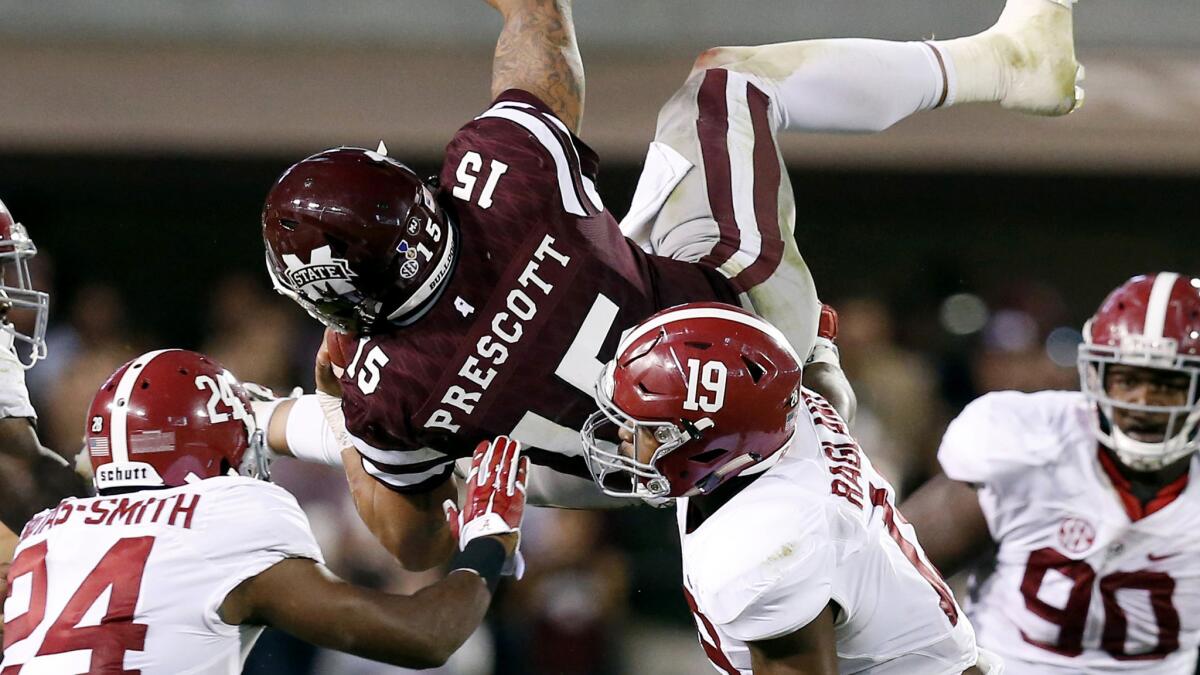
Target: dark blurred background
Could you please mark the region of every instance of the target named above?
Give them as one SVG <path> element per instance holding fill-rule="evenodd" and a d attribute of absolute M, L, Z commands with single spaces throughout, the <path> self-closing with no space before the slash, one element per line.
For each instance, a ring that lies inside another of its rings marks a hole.
<path fill-rule="evenodd" d="M 387 143 L 393 154 L 431 175 L 453 130 L 487 105 L 490 49 L 499 23 L 482 2 L 260 0 L 251 3 L 126 0 L 115 2 L 0 0 L 0 197 L 39 245 L 35 274 L 51 295 L 51 357 L 28 373 L 45 443 L 69 455 L 80 446 L 84 409 L 98 385 L 117 365 L 146 349 L 172 345 L 208 351 L 244 379 L 285 390 L 310 384 L 319 327 L 288 301 L 274 294 L 264 270 L 258 218 L 262 199 L 279 172 L 298 159 L 331 145 Z M 1193 0 L 1088 0 L 1076 13 L 1081 59 L 1088 67 L 1086 106 L 1064 120 L 1029 119 L 986 107 L 967 107 L 920 115 L 876 136 L 792 135 L 783 141 L 797 200 L 797 238 L 824 300 L 840 309 L 843 364 L 861 400 L 854 431 L 876 464 L 905 492 L 928 476 L 943 426 L 965 403 L 986 390 L 1077 387 L 1074 357 L 1080 327 L 1108 291 L 1132 274 L 1166 269 L 1197 274 L 1200 234 L 1200 5 Z M 709 672 L 679 593 L 677 538 L 671 512 L 640 507 L 605 513 L 532 510 L 525 532 L 529 578 L 505 588 L 485 628 L 443 669 L 444 674 L 688 674 Z M 988 26 L 1003 6 L 1002 0 L 950 7 L 936 1 L 609 0 L 577 3 L 576 18 L 589 78 L 583 135 L 604 159 L 599 188 L 611 212 L 624 215 L 658 108 L 681 81 L 695 55 L 709 46 L 848 35 L 902 39 L 970 34 Z M 358 523 L 338 471 L 280 460 L 277 479 L 299 495 L 334 571 L 359 583 L 400 591 L 416 589 L 435 577 L 402 573 Z M 269 632 L 255 650 L 246 672 L 266 674 L 403 672 L 314 649 Z"/>

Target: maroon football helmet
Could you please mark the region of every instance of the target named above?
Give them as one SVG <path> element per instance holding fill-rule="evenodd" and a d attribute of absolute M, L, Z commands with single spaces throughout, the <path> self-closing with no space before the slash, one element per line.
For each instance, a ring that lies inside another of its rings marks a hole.
<path fill-rule="evenodd" d="M 306 158 L 285 171 L 268 194 L 262 217 L 267 267 L 277 291 L 299 303 L 314 318 L 342 333 L 368 334 L 414 322 L 432 305 L 445 285 L 456 259 L 456 234 L 453 223 L 436 201 L 433 191 L 411 169 L 379 152 L 358 148 L 334 148 Z"/>
<path fill-rule="evenodd" d="M 1200 278 L 1187 277 L 1174 273 L 1162 273 L 1133 277 L 1111 293 L 1083 329 L 1084 342 L 1080 345 L 1078 359 L 1082 391 L 1098 409 L 1093 430 L 1099 441 L 1111 449 L 1124 464 L 1136 470 L 1149 471 L 1163 467 L 1197 450 L 1200 445 L 1196 426 L 1200 419 L 1200 402 L 1198 398 L 1200 379 Z M 1106 369 L 1113 364 L 1169 371 L 1185 375 L 1191 381 L 1184 405 L 1143 405 L 1116 400 L 1109 395 L 1105 386 Z M 1146 442 L 1129 437 L 1114 421 L 1114 410 L 1166 415 L 1168 435 L 1160 442 Z"/>
<path fill-rule="evenodd" d="M 85 432 L 86 443 L 98 491 L 126 488 L 175 487 L 195 480 L 227 475 L 268 478 L 262 431 L 257 430 L 248 394 L 234 376 L 220 364 L 206 356 L 186 350 L 170 349 L 148 352 L 121 366 L 101 387 L 90 405 Z"/>
<path fill-rule="evenodd" d="M 650 501 L 710 493 L 722 483 L 753 468 L 763 470 L 793 438 L 803 363 L 780 330 L 754 315 L 721 303 L 690 303 L 659 312 L 631 330 L 618 347 L 616 356 L 602 371 L 594 394 L 600 409 L 589 418 L 582 431 L 588 467 L 598 485 L 610 496 L 639 497 Z M 626 430 L 636 439 L 649 432 L 659 445 L 648 462 L 639 461 L 636 446 L 632 458 L 615 447 L 612 425 Z"/>
<path fill-rule="evenodd" d="M 47 349 L 45 338 L 48 315 L 48 294 L 33 288 L 28 262 L 38 251 L 22 224 L 16 222 L 4 204 L 0 201 L 0 304 L 5 316 L 0 321 L 0 330 L 9 333 L 16 340 L 29 344 L 29 357 L 18 359 L 23 367 L 29 369 L 37 361 L 46 357 Z M 18 330 L 7 314 L 12 309 L 33 311 L 33 317 L 27 333 Z"/>

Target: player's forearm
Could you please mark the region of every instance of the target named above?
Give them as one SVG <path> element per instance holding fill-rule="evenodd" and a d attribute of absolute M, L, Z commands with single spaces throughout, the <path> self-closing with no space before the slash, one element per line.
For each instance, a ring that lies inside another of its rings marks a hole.
<path fill-rule="evenodd" d="M 570 0 L 496 0 L 492 3 L 504 17 L 504 25 L 498 40 L 493 63 L 492 88 L 493 97 L 508 89 L 517 88 L 533 94 L 550 107 L 570 130 L 578 131 L 583 110 L 584 92 L 584 72 L 574 30 Z"/>
<path fill-rule="evenodd" d="M 319 394 L 302 396 L 282 401 L 272 410 L 265 426 L 268 447 L 276 453 L 305 461 L 335 466 L 342 466 L 341 452 L 346 441 L 339 439 L 339 434 L 323 412 Z M 341 431 L 344 436 L 344 420 L 341 420 Z"/>
<path fill-rule="evenodd" d="M 311 560 L 294 558 L 281 561 L 233 590 L 219 609 L 222 619 L 229 623 L 270 625 L 313 644 L 405 667 L 426 668 L 441 665 L 474 631 L 486 612 L 491 595 L 484 580 L 473 572 L 457 571 L 413 595 L 396 595 L 369 590 L 347 583 Z"/>
<path fill-rule="evenodd" d="M 943 474 L 939 474 L 923 485 L 899 506 L 900 510 L 913 526 L 927 556 L 944 576 L 955 574 L 976 558 L 994 547 L 986 519 L 980 506 L 976 490 L 966 483 L 952 480 Z"/>
<path fill-rule="evenodd" d="M 449 480 L 426 493 L 400 494 L 388 489 L 366 473 L 356 451 L 350 448 L 343 450 L 343 462 L 351 494 L 360 517 L 382 545 L 410 571 L 422 571 L 446 563 L 457 549 L 442 509 L 442 502 L 448 499 L 457 501 L 457 490 L 453 481 Z"/>
<path fill-rule="evenodd" d="M 35 440 L 33 447 L 28 447 L 19 453 L 4 452 L 0 460 L 0 494 L 5 495 L 0 501 L 0 523 L 12 531 L 19 533 L 27 521 L 39 511 L 53 506 L 66 497 L 87 495 L 89 491 L 85 482 L 65 461 L 51 450 L 41 447 Z"/>
<path fill-rule="evenodd" d="M 421 668 L 440 666 L 471 636 L 486 614 L 491 595 L 483 579 L 471 572 L 458 571 L 409 597 L 380 595 L 373 598 L 369 612 L 356 611 L 348 617 L 351 623 L 359 622 L 350 634 L 339 636 L 345 643 L 344 647 L 334 647 L 363 657 L 402 666 Z"/>

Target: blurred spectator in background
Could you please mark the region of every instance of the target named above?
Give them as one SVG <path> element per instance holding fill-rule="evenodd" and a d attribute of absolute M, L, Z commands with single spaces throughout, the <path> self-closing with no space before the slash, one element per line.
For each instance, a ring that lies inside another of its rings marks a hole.
<path fill-rule="evenodd" d="M 1074 353 L 1081 336 L 1058 290 L 1039 281 L 1006 279 L 996 289 L 982 293 L 958 292 L 942 299 L 928 298 L 929 306 L 939 308 L 935 319 L 921 314 L 922 326 L 896 326 L 893 311 L 879 294 L 860 294 L 835 303 L 841 318 L 838 340 L 843 366 L 858 396 L 860 409 L 853 428 L 881 472 L 895 482 L 901 494 L 907 494 L 937 471 L 935 451 L 949 415 L 983 393 L 1000 390 L 1072 389 L 1078 385 Z"/>
<path fill-rule="evenodd" d="M 1014 390 L 1029 392 L 1047 389 L 1075 389 L 1078 385 L 1078 374 L 1075 368 L 1075 349 L 1081 338 L 1080 333 L 1068 316 L 1064 302 L 1056 289 L 1041 283 L 1026 281 L 1014 281 L 996 293 L 995 309 L 991 312 L 982 331 L 980 347 L 972 360 L 971 370 L 977 394 L 1002 390 Z"/>
<path fill-rule="evenodd" d="M 270 291 L 260 278 L 241 273 L 227 276 L 218 283 L 211 299 L 208 334 L 201 351 L 213 356 L 245 381 L 254 382 L 284 393 L 297 383 L 291 359 L 296 341 L 295 337 L 300 328 L 294 320 L 297 315 L 286 301 Z M 315 345 L 307 357 L 306 367 L 311 371 L 311 359 L 316 350 Z"/>
<path fill-rule="evenodd" d="M 605 515 L 599 512 L 533 508 L 527 513 L 521 542 L 531 562 L 521 583 L 509 586 L 497 613 L 500 644 L 497 675 L 616 675 L 622 672 L 622 629 L 628 609 L 628 575 L 625 555 L 611 544 L 612 538 L 605 534 Z"/>
<path fill-rule="evenodd" d="M 897 343 L 891 311 L 879 298 L 860 296 L 835 303 L 841 319 L 838 340 L 844 369 L 858 397 L 859 407 L 854 426 L 855 433 L 879 470 L 904 494 L 927 477 L 935 461 L 932 451 L 946 419 L 945 406 L 939 397 L 937 374 L 927 355 L 906 348 Z"/>
<path fill-rule="evenodd" d="M 152 341 L 140 336 L 127 320 L 124 303 L 118 291 L 112 286 L 102 282 L 91 282 L 79 287 L 66 311 L 51 310 L 59 320 L 47 334 L 49 357 L 36 368 L 29 371 L 30 389 L 43 420 L 40 425 L 46 445 L 72 457 L 82 444 L 83 429 L 81 424 L 96 389 L 117 367 L 142 352 Z"/>

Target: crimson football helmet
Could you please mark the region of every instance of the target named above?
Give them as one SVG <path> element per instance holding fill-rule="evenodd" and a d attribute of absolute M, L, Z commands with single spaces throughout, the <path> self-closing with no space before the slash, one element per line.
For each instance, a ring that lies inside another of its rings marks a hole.
<path fill-rule="evenodd" d="M 0 305 L 5 315 L 14 308 L 33 312 L 33 319 L 30 333 L 20 332 L 6 315 L 0 323 L 0 329 L 11 334 L 12 338 L 30 345 L 27 358 L 17 358 L 26 370 L 48 354 L 45 339 L 48 316 L 48 294 L 33 288 L 28 262 L 38 251 L 22 224 L 16 222 L 4 204 L 0 201 Z"/>
<path fill-rule="evenodd" d="M 600 410 L 590 416 L 582 431 L 587 463 L 593 478 L 607 495 L 622 497 L 639 497 L 648 501 L 707 494 L 726 481 L 742 473 L 762 471 L 769 467 L 794 436 L 803 362 L 779 330 L 754 315 L 721 303 L 690 303 L 659 312 L 631 330 L 618 347 L 616 357 L 602 369 L 594 394 Z M 613 424 L 637 438 L 631 457 L 615 446 Z M 639 460 L 637 446 L 644 434 L 650 434 L 659 445 L 647 463 Z"/>
<path fill-rule="evenodd" d="M 1086 322 L 1078 355 L 1081 389 L 1098 410 L 1093 429 L 1098 440 L 1113 451 L 1122 462 L 1134 470 L 1149 471 L 1161 468 L 1197 450 L 1200 444 L 1197 434 L 1200 411 L 1197 388 L 1200 383 L 1200 279 L 1163 272 L 1157 274 L 1134 277 L 1109 294 L 1093 317 Z M 1185 403 L 1181 405 L 1147 405 L 1125 402 L 1111 398 L 1106 389 L 1106 368 L 1113 364 L 1169 371 L 1185 375 L 1190 382 Z M 1167 416 L 1167 434 L 1161 442 L 1140 441 L 1125 434 L 1113 418 L 1116 410 Z"/>
<path fill-rule="evenodd" d="M 266 479 L 268 474 L 263 432 L 257 429 L 248 394 L 231 372 L 206 355 L 179 349 L 150 351 L 121 366 L 100 388 L 89 407 L 85 437 L 98 491 L 179 486 L 200 479 L 226 475 L 240 475 Z"/>
<path fill-rule="evenodd" d="M 276 290 L 301 305 L 314 318 L 342 333 L 368 334 L 412 323 L 427 311 L 441 293 L 453 267 L 457 251 L 455 225 L 437 202 L 431 188 L 406 166 L 378 151 L 343 147 L 324 151 L 303 160 L 285 171 L 268 193 L 262 217 L 267 267 Z"/>

